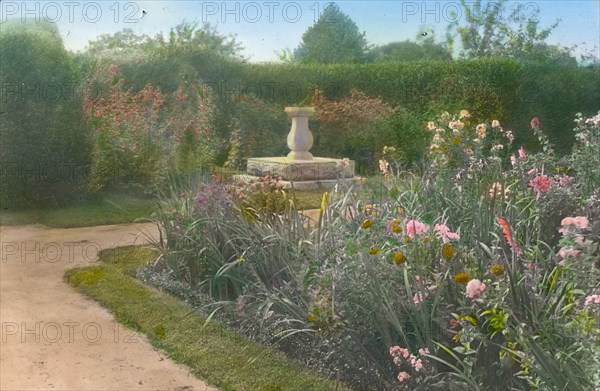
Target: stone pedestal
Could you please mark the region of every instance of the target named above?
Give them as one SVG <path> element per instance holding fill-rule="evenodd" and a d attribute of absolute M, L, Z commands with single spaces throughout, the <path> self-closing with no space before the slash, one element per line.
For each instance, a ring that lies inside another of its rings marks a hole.
<path fill-rule="evenodd" d="M 286 188 L 293 187 L 300 190 L 323 189 L 330 189 L 340 180 L 350 183 L 354 179 L 355 167 L 355 161 L 329 158 L 314 157 L 310 160 L 303 160 L 291 159 L 288 157 L 267 157 L 263 158 L 252 158 L 248 159 L 247 170 L 248 177 L 258 177 L 268 175 L 275 177 L 281 177 L 281 181 Z"/>
<path fill-rule="evenodd" d="M 313 157 L 309 151 L 313 143 L 313 137 L 308 127 L 308 118 L 314 113 L 314 109 L 309 107 L 286 107 L 285 111 L 292 120 L 291 129 L 287 138 L 287 144 L 291 151 L 286 157 L 264 157 L 248 159 L 247 168 L 247 175 L 240 175 L 236 177 L 242 180 L 248 178 L 259 177 L 269 175 L 276 178 L 281 176 L 281 181 L 287 189 L 291 187 L 301 190 L 321 189 L 325 190 L 333 188 L 340 180 L 351 184 L 354 178 L 355 170 L 355 162 L 345 159 L 338 159 L 319 157 Z"/>

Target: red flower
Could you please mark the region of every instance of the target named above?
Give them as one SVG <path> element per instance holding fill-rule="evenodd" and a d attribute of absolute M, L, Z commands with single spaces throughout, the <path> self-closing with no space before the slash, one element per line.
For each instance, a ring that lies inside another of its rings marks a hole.
<path fill-rule="evenodd" d="M 503 233 L 508 244 L 514 249 L 516 253 L 520 255 L 522 253 L 521 250 L 517 244 L 513 237 L 512 232 L 510 225 L 504 218 L 498 216 L 497 220 L 499 224 L 502 228 L 503 229 Z"/>

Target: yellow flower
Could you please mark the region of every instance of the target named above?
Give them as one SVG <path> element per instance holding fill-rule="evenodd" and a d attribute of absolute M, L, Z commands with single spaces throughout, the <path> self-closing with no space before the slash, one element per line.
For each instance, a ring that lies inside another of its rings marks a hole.
<path fill-rule="evenodd" d="M 404 237 L 404 242 L 407 243 L 410 241 L 410 238 L 407 236 Z"/>
<path fill-rule="evenodd" d="M 429 243 L 430 239 L 431 238 L 427 236 L 423 238 L 423 243 L 425 244 Z"/>
<path fill-rule="evenodd" d="M 375 247 L 371 247 L 370 251 L 368 252 L 372 255 L 376 255 L 379 254 L 380 250 L 379 248 Z"/>
<path fill-rule="evenodd" d="M 466 110 L 461 110 L 460 113 L 460 117 L 465 118 L 469 118 L 470 116 L 469 112 Z"/>
<path fill-rule="evenodd" d="M 322 214 L 324 212 L 327 206 L 329 200 L 329 196 L 328 192 L 324 192 L 322 196 L 321 202 L 320 211 Z"/>
<path fill-rule="evenodd" d="M 395 252 L 393 256 L 393 260 L 396 265 L 399 265 L 405 262 L 406 262 L 406 257 L 403 253 L 399 252 Z"/>
<path fill-rule="evenodd" d="M 462 272 L 458 272 L 454 277 L 454 281 L 459 284 L 466 284 L 472 279 L 470 275 L 466 273 Z"/>
<path fill-rule="evenodd" d="M 307 321 L 312 323 L 312 321 L 313 323 L 316 319 L 315 315 L 311 312 L 312 313 L 309 313 L 307 317 Z"/>
<path fill-rule="evenodd" d="M 398 214 L 403 215 L 405 214 L 405 212 L 403 208 L 401 207 L 397 207 L 397 209 L 396 209 Z"/>
<path fill-rule="evenodd" d="M 455 253 L 454 249 L 452 245 L 448 243 L 445 243 L 442 248 L 442 254 L 444 258 L 448 260 L 452 259 Z"/>
<path fill-rule="evenodd" d="M 392 225 L 392 227 L 391 228 L 394 233 L 398 233 L 402 232 L 402 227 L 401 227 L 397 225 Z"/>
<path fill-rule="evenodd" d="M 367 219 L 363 221 L 362 226 L 363 229 L 368 229 L 372 227 L 374 223 L 373 222 L 372 220 L 368 219 Z"/>
<path fill-rule="evenodd" d="M 499 276 L 503 275 L 505 270 L 503 265 L 499 264 L 493 264 L 490 268 L 491 273 L 495 275 L 495 276 Z"/>

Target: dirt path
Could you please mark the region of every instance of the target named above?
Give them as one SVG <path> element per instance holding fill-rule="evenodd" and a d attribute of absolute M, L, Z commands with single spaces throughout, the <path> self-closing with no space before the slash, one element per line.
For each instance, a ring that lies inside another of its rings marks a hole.
<path fill-rule="evenodd" d="M 111 314 L 93 301 L 84 297 L 63 282 L 65 271 L 76 266 L 95 264 L 98 249 L 142 243 L 147 239 L 141 231 L 156 235 L 156 226 L 132 224 L 69 229 L 49 229 L 32 226 L 12 227 L 0 227 L 0 241 L 2 248 L 0 268 L 0 320 L 2 325 L 0 347 L 0 390 L 71 390 L 75 391 L 128 390 L 175 390 L 179 391 L 204 390 L 215 390 L 193 376 L 185 367 L 177 365 L 151 346 L 144 337 L 118 325 Z"/>

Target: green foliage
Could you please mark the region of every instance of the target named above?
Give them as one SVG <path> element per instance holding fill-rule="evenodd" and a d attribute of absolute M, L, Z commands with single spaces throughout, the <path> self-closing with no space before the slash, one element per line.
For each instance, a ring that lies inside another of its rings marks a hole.
<path fill-rule="evenodd" d="M 368 57 L 371 62 L 401 62 L 408 61 L 431 60 L 443 60 L 448 61 L 452 60 L 451 56 L 443 45 L 430 42 L 418 43 L 407 40 L 400 42 L 394 42 L 373 48 L 369 53 Z"/>
<path fill-rule="evenodd" d="M 600 154 L 596 152 L 600 150 L 600 113 L 592 118 L 584 118 L 579 112 L 575 120 L 576 126 L 573 130 L 575 134 L 576 141 L 571 158 L 571 165 L 573 170 L 577 175 L 582 185 L 582 190 L 585 195 L 591 195 L 594 190 L 597 190 L 600 183 L 600 173 L 597 168 L 600 167 Z"/>
<path fill-rule="evenodd" d="M 339 10 L 339 8 L 334 2 L 324 8 L 323 12 L 317 21 L 303 34 L 301 44 L 294 52 L 294 57 L 296 61 L 303 63 L 331 64 L 340 63 L 359 63 L 365 61 L 368 45 L 364 32 L 360 33 L 355 23 L 351 20 L 349 16 Z"/>
<path fill-rule="evenodd" d="M 2 165 L 1 201 L 4 208 L 41 206 L 64 201 L 81 190 L 85 182 L 90 151 L 90 133 L 81 113 L 81 98 L 78 93 L 79 75 L 71 58 L 64 48 L 56 27 L 50 23 L 32 24 L 21 24 L 17 22 L 3 23 L 0 35 L 0 83 L 3 89 L 0 110 L 2 117 L 0 129 L 2 140 L 0 147 L 0 158 Z"/>
<path fill-rule="evenodd" d="M 235 100 L 234 107 L 235 113 L 231 125 L 232 130 L 229 141 L 230 149 L 226 166 L 240 169 L 245 168 L 248 157 L 283 156 L 287 148 L 286 137 L 289 130 L 289 125 L 283 109 L 277 105 L 270 104 L 252 95 L 242 95 Z"/>
<path fill-rule="evenodd" d="M 151 37 L 145 34 L 136 34 L 131 28 L 126 28 L 113 34 L 103 34 L 93 41 L 89 41 L 86 51 L 86 55 L 101 57 L 113 53 L 119 54 L 124 51 L 141 50 L 146 52 L 167 51 L 175 49 L 182 51 L 203 51 L 213 53 L 219 56 L 231 58 L 240 58 L 241 45 L 231 36 L 223 36 L 212 26 L 208 22 L 199 27 L 198 22 L 189 22 L 185 20 L 170 30 L 168 42 L 164 40 L 162 33 L 157 33 L 155 37 Z"/>
<path fill-rule="evenodd" d="M 520 5 L 512 6 L 510 14 L 506 9 L 507 0 L 502 0 L 498 2 L 486 2 L 479 0 L 471 3 L 461 0 L 461 17 L 454 12 L 452 17 L 454 21 L 447 26 L 447 44 L 452 50 L 456 37 L 459 37 L 462 48 L 460 56 L 464 58 L 479 58 L 493 56 L 511 57 L 515 58 L 526 57 L 544 60 L 552 58 L 560 49 L 554 49 L 543 42 L 558 25 L 559 21 L 547 28 L 539 30 L 539 21 L 536 17 L 539 11 L 535 5 L 524 7 Z M 516 23 L 516 27 L 511 26 Z"/>
<path fill-rule="evenodd" d="M 381 121 L 378 126 L 374 141 L 379 143 L 372 143 L 378 150 L 382 150 L 384 146 L 391 146 L 395 148 L 397 154 L 396 159 L 402 164 L 406 166 L 410 166 L 421 161 L 429 141 L 429 136 L 424 125 L 426 124 L 427 114 L 415 113 L 403 108 L 397 108 L 392 115 Z"/>

